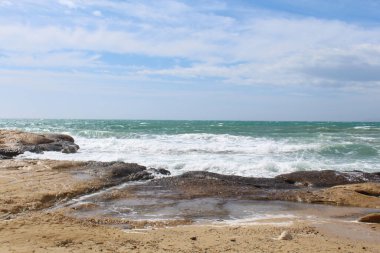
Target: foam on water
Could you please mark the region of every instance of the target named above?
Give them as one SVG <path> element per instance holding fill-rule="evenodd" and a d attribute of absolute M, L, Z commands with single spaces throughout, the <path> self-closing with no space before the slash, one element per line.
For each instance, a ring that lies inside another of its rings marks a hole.
<path fill-rule="evenodd" d="M 378 154 L 376 148 L 363 144 L 353 144 L 349 142 L 336 143 L 331 141 L 322 139 L 312 142 L 307 139 L 296 140 L 289 138 L 276 139 L 245 136 L 206 134 L 155 135 L 142 135 L 126 138 L 87 138 L 76 136 L 76 141 L 81 148 L 77 154 L 63 154 L 55 152 L 46 152 L 42 154 L 26 153 L 19 158 L 36 158 L 82 160 L 135 162 L 149 167 L 169 169 L 174 175 L 193 170 L 202 170 L 226 174 L 231 174 L 247 176 L 262 176 L 271 177 L 280 174 L 300 170 L 318 170 L 325 169 L 378 171 L 380 166 L 377 162 Z"/>
<path fill-rule="evenodd" d="M 80 160 L 115 161 L 135 162 L 149 167 L 169 169 L 174 175 L 193 170 L 203 170 L 220 173 L 248 176 L 260 176 L 271 177 L 279 174 L 301 170 L 320 170 L 324 169 L 345 170 L 361 170 L 371 172 L 380 171 L 380 123 L 360 122 L 249 122 L 227 121 L 160 121 L 138 120 L 0 120 L 0 128 L 11 129 L 17 129 L 33 132 L 49 132 L 64 133 L 74 136 L 81 148 L 77 154 L 64 154 L 57 152 L 46 152 L 42 154 L 35 154 L 27 153 L 19 157 L 24 158 L 61 159 Z"/>

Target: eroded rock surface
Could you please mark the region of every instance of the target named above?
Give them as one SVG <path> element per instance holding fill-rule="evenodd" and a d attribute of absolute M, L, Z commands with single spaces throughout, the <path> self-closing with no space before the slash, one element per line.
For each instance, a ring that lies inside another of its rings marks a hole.
<path fill-rule="evenodd" d="M 70 199 L 74 197 L 130 181 L 153 179 L 154 174 L 145 167 L 133 163 L 113 162 L 84 162 L 64 161 L 42 160 L 0 160 L 0 215 L 13 214 L 28 210 L 35 210 L 50 207 L 58 202 Z"/>
<path fill-rule="evenodd" d="M 380 196 L 380 183 L 361 183 L 357 184 L 353 184 L 341 185 L 323 189 L 311 189 L 307 190 L 303 189 L 295 191 L 278 192 L 270 194 L 269 199 L 295 201 L 309 203 L 326 204 L 346 206 L 352 206 L 368 208 L 380 208 L 380 198 L 377 196 Z"/>
<path fill-rule="evenodd" d="M 371 182 L 375 181 L 380 182 L 380 173 L 368 173 L 360 171 L 339 172 L 332 170 L 325 170 L 321 171 L 303 171 L 295 172 L 287 174 L 283 174 L 276 177 L 276 179 L 292 184 L 300 186 L 323 187 L 330 187 L 338 185 L 352 184 L 357 183 Z"/>
<path fill-rule="evenodd" d="M 74 140 L 71 136 L 62 134 L 40 134 L 11 130 L 0 130 L 0 159 L 8 159 L 21 154 L 27 151 L 31 152 L 40 153 L 44 151 L 56 151 L 66 153 L 75 153 L 80 147 L 74 143 Z"/>
<path fill-rule="evenodd" d="M 310 171 L 308 172 L 298 172 L 281 175 L 275 178 L 250 178 L 235 176 L 230 176 L 207 172 L 188 172 L 180 176 L 157 179 L 142 185 L 135 186 L 135 191 L 142 191 L 157 188 L 165 190 L 177 193 L 168 197 L 175 198 L 193 198 L 208 197 L 231 198 L 258 200 L 278 200 L 293 201 L 311 203 L 317 203 L 374 208 L 380 208 L 380 178 L 378 173 L 349 172 L 317 171 Z"/>
<path fill-rule="evenodd" d="M 145 196 L 151 194 L 155 198 L 187 199 L 204 198 L 231 198 L 251 200 L 278 200 L 351 206 L 375 208 L 380 208 L 380 182 L 378 173 L 354 173 L 355 177 L 353 181 L 362 183 L 350 184 L 342 179 L 336 181 L 336 184 L 347 183 L 330 187 L 321 187 L 321 185 L 334 185 L 332 177 L 335 175 L 340 178 L 352 178 L 352 173 L 333 173 L 324 171 L 316 172 L 301 172 L 306 177 L 302 178 L 295 173 L 291 176 L 287 175 L 282 175 L 275 178 L 249 178 L 237 176 L 230 176 L 207 172 L 189 172 L 179 176 L 159 178 L 129 187 L 117 189 L 102 195 L 102 201 L 134 197 L 134 192 L 145 192 Z M 5 214 L 17 213 L 27 210 L 36 210 L 46 208 L 60 202 L 126 182 L 153 179 L 157 173 L 166 174 L 167 171 L 153 170 L 137 164 L 118 162 L 84 162 L 41 160 L 0 160 L 0 213 Z M 295 181 L 300 182 L 307 180 L 313 183 L 294 183 Z M 161 196 L 157 196 L 157 191 L 166 192 Z M 326 183 L 325 175 L 330 181 Z"/>

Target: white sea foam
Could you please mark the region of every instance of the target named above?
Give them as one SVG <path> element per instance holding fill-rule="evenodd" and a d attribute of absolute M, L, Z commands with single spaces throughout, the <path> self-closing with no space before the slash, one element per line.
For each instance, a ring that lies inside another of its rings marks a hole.
<path fill-rule="evenodd" d="M 371 126 L 355 126 L 354 129 L 359 130 L 368 130 L 372 128 Z"/>
<path fill-rule="evenodd" d="M 301 139 L 276 139 L 239 136 L 224 134 L 203 134 L 153 135 L 137 135 L 126 138 L 92 138 L 76 137 L 76 142 L 81 147 L 78 153 L 72 154 L 64 154 L 57 152 L 47 152 L 41 154 L 26 153 L 19 158 L 38 158 L 66 160 L 124 161 L 138 163 L 149 167 L 169 169 L 175 175 L 181 174 L 187 171 L 200 170 L 215 172 L 225 174 L 230 174 L 248 176 L 262 176 L 269 177 L 298 170 L 318 170 L 322 169 L 375 171 L 380 169 L 380 163 L 357 160 L 338 159 L 321 156 L 318 152 L 333 144 L 330 140 L 317 139 L 311 140 Z"/>

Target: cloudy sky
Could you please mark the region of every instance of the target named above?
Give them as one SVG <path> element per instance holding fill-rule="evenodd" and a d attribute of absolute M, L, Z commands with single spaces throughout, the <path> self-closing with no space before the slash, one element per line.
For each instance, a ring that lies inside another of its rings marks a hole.
<path fill-rule="evenodd" d="M 209 119 L 250 120 L 327 120 L 331 121 L 380 120 L 380 0 L 242 0 L 176 1 L 154 0 L 150 1 L 94 0 L 0 0 L 0 118 L 109 118 L 132 119 Z"/>

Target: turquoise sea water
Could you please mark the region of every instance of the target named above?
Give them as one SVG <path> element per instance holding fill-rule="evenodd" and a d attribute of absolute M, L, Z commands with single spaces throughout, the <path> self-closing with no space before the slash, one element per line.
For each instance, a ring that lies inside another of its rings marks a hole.
<path fill-rule="evenodd" d="M 360 122 L 254 122 L 232 121 L 159 121 L 137 120 L 4 120 L 0 121 L 0 128 L 11 129 L 17 129 L 36 132 L 51 132 L 66 133 L 75 137 L 76 141 L 81 147 L 80 151 L 75 154 L 65 154 L 50 152 L 43 154 L 25 154 L 19 158 L 43 158 L 81 160 L 93 160 L 108 161 L 117 160 L 129 162 L 135 162 L 151 167 L 167 168 L 175 174 L 179 174 L 190 170 L 206 170 L 220 173 L 250 176 L 274 176 L 278 174 L 299 170 L 318 170 L 322 169 L 380 171 L 380 123 Z"/>

